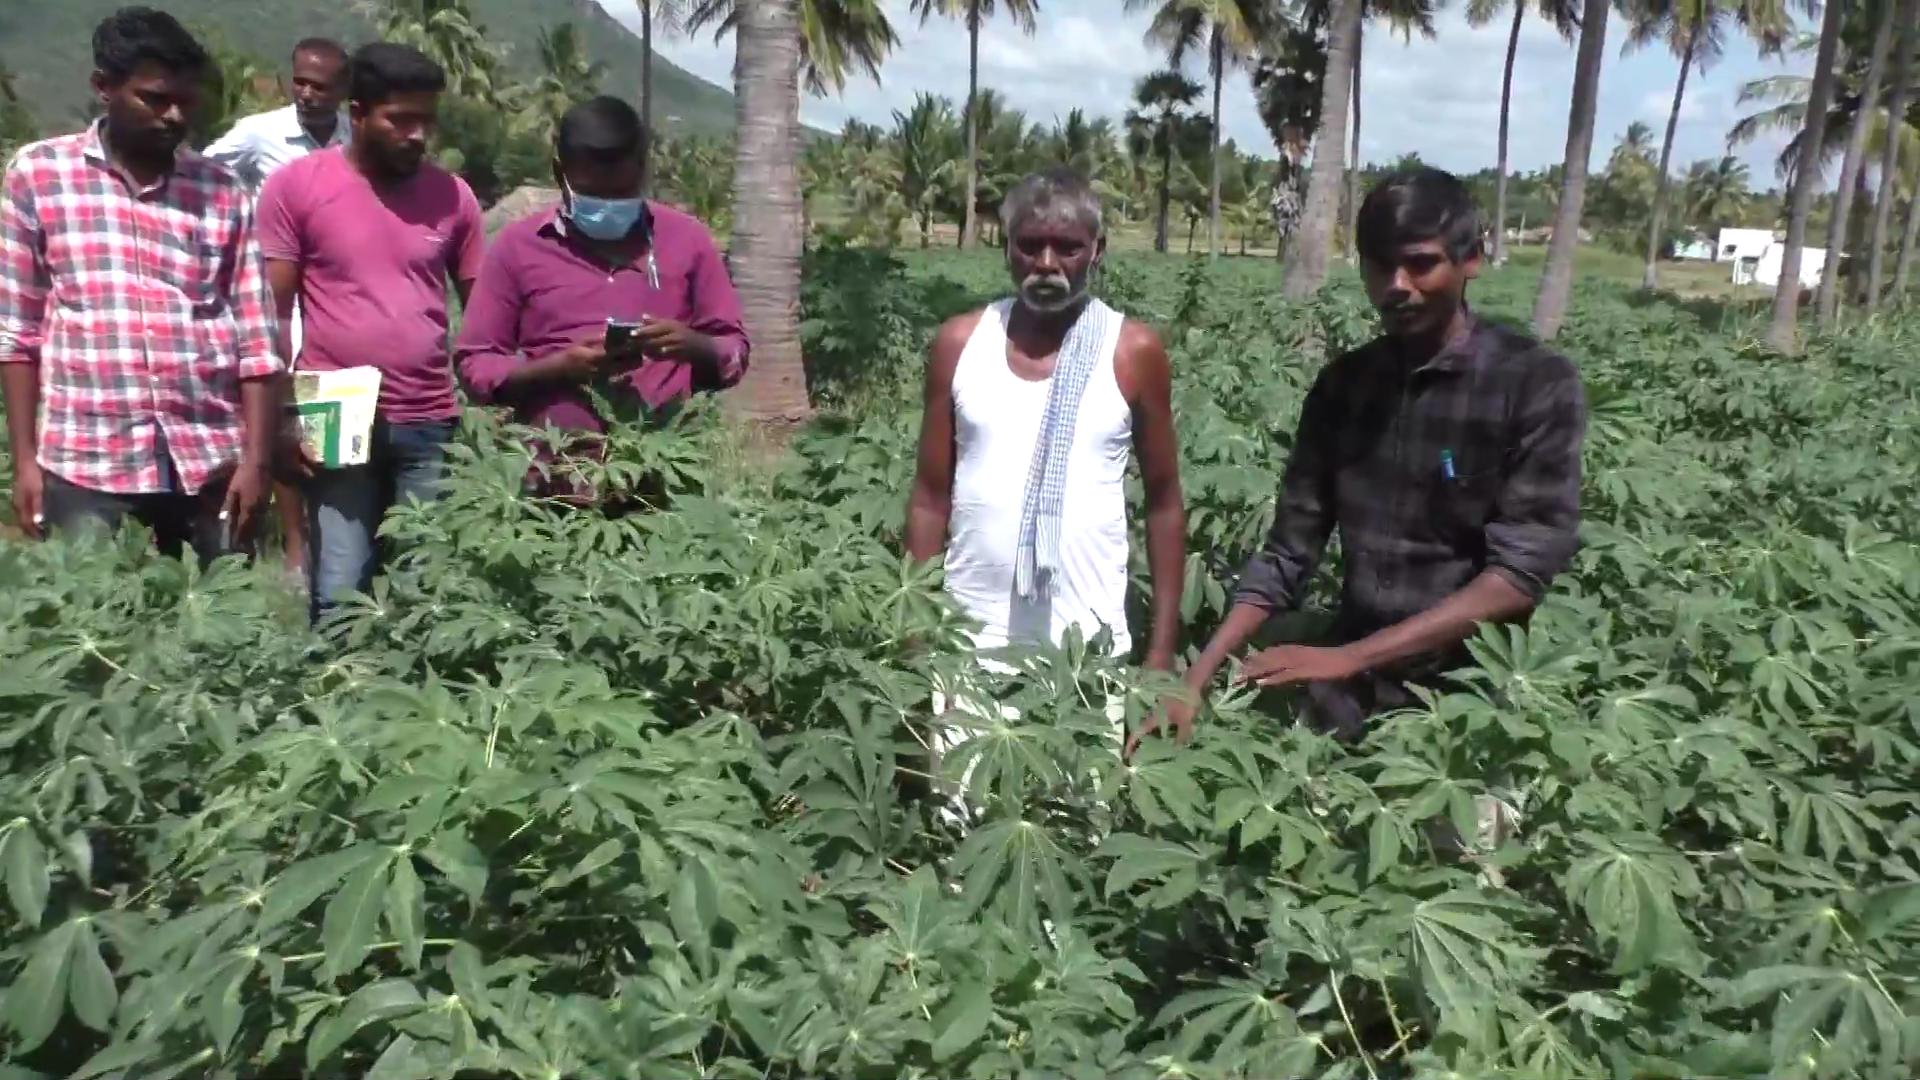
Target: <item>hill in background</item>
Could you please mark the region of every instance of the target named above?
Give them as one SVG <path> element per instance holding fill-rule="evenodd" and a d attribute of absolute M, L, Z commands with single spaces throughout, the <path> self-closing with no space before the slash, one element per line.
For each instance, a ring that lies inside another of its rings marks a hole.
<path fill-rule="evenodd" d="M 55 131 L 79 126 L 87 112 L 92 29 L 103 18 L 130 0 L 0 0 L 0 61 L 16 75 L 16 89 L 44 130 Z M 571 21 L 579 26 L 580 37 L 593 59 L 607 65 L 601 89 L 639 104 L 642 48 L 639 39 L 590 0 L 470 0 L 470 8 L 517 77 L 529 76 L 539 61 L 535 43 L 539 29 Z M 295 41 L 312 35 L 333 36 L 352 47 L 373 38 L 373 24 L 346 2 L 326 6 L 300 0 L 146 0 L 171 11 L 196 30 L 281 68 Z M 655 122 L 661 133 L 728 133 L 734 126 L 733 96 L 654 54 Z"/>

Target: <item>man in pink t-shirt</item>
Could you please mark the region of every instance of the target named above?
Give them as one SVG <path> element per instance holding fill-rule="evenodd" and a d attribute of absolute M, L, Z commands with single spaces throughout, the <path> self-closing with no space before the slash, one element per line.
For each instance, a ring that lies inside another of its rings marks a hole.
<path fill-rule="evenodd" d="M 262 193 L 259 211 L 261 246 L 283 324 L 298 298 L 305 334 L 295 368 L 320 371 L 372 365 L 382 372 L 370 461 L 366 465 L 323 470 L 304 462 L 315 617 L 354 592 L 367 592 L 377 563 L 376 532 L 387 509 L 399 500 L 435 498 L 458 413 L 449 349 L 448 283 L 466 300 L 483 256 L 484 228 L 478 202 L 464 181 L 424 160 L 446 78 L 438 64 L 411 47 L 379 42 L 360 49 L 351 60 L 350 144 L 309 155 L 272 175 Z"/>

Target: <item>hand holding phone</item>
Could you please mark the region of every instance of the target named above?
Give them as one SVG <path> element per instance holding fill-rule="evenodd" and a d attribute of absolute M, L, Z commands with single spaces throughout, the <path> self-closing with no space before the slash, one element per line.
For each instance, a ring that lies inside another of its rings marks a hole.
<path fill-rule="evenodd" d="M 606 325 L 605 348 L 609 357 L 624 359 L 637 358 L 639 347 L 637 336 L 648 320 L 644 315 L 633 321 L 626 321 L 609 318 Z"/>

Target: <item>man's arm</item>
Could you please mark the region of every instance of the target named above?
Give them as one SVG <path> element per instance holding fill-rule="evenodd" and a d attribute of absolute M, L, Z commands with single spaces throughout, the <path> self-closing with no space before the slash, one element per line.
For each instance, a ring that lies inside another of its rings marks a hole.
<path fill-rule="evenodd" d="M 241 117 L 221 136 L 201 151 L 202 155 L 231 169 L 249 190 L 258 192 L 261 182 L 258 158 L 258 143 L 251 117 Z"/>
<path fill-rule="evenodd" d="M 938 557 L 945 548 L 950 518 L 955 459 L 952 383 L 956 366 L 980 315 L 976 314 L 954 318 L 942 326 L 931 348 L 923 395 L 924 407 L 915 476 L 909 498 L 905 527 L 905 546 L 908 556 L 921 563 Z"/>
<path fill-rule="evenodd" d="M 1145 489 L 1148 562 L 1152 587 L 1150 636 L 1144 665 L 1155 670 L 1171 671 L 1178 646 L 1180 601 L 1184 577 L 1185 547 L 1185 519 L 1179 472 L 1178 445 L 1171 401 L 1170 359 L 1158 336 L 1146 325 L 1130 322 L 1124 326 L 1115 372 L 1133 414 L 1133 438 Z"/>
<path fill-rule="evenodd" d="M 1278 491 L 1275 519 L 1261 548 L 1242 571 L 1228 616 L 1187 674 L 1188 685 L 1201 694 L 1229 657 L 1238 652 L 1275 611 L 1291 609 L 1299 604 L 1335 524 L 1336 506 L 1335 484 L 1339 428 L 1338 385 L 1332 377 L 1336 369 L 1330 369 L 1317 380 L 1303 404 L 1290 456 Z"/>
<path fill-rule="evenodd" d="M 474 285 L 480 274 L 484 263 L 486 248 L 484 217 L 477 199 L 465 182 L 456 178 L 460 195 L 458 226 L 448 268 L 453 287 L 464 310 L 471 299 Z"/>
<path fill-rule="evenodd" d="M 265 268 L 255 233 L 253 210 L 244 199 L 237 210 L 232 245 L 225 256 L 233 270 L 223 277 L 231 283 L 229 302 L 237 332 L 243 444 L 241 457 L 225 499 L 234 534 L 248 537 L 269 489 L 275 437 L 280 427 L 278 415 L 286 394 L 286 323 L 292 301 L 284 308 Z"/>
<path fill-rule="evenodd" d="M 1483 533 L 1489 566 L 1471 582 L 1432 607 L 1349 645 L 1330 650 L 1290 646 L 1268 651 L 1244 673 L 1248 681 L 1268 686 L 1346 678 L 1450 647 L 1476 634 L 1482 624 L 1514 621 L 1528 615 L 1577 552 L 1582 449 L 1586 422 L 1585 396 L 1576 369 L 1562 356 L 1547 354 L 1530 362 L 1503 467 L 1505 479 Z"/>
<path fill-rule="evenodd" d="M 706 354 L 700 367 L 704 382 L 710 389 L 725 389 L 737 385 L 746 372 L 750 355 L 750 343 L 744 327 L 740 304 L 733 282 L 710 235 L 702 230 L 694 265 L 692 285 L 693 316 L 689 326 L 702 339 Z"/>
<path fill-rule="evenodd" d="M 29 178 L 17 160 L 0 179 L 0 392 L 4 393 L 9 441 L 14 473 L 14 506 L 19 527 L 31 537 L 40 536 L 42 481 L 37 455 L 37 434 L 41 350 L 51 277 L 45 254 L 45 240 Z"/>

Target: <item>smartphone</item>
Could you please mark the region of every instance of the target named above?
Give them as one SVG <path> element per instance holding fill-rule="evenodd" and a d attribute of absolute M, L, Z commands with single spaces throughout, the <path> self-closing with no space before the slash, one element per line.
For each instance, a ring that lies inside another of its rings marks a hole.
<path fill-rule="evenodd" d="M 606 323 L 605 344 L 606 350 L 609 355 L 637 352 L 636 334 L 647 322 L 644 316 L 635 321 L 625 321 L 609 318 Z"/>

